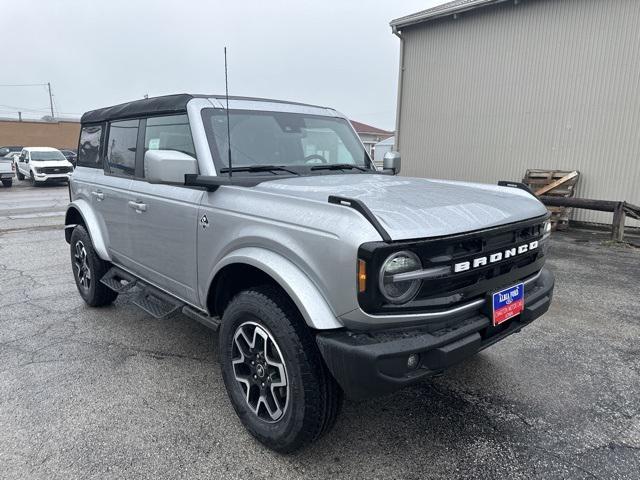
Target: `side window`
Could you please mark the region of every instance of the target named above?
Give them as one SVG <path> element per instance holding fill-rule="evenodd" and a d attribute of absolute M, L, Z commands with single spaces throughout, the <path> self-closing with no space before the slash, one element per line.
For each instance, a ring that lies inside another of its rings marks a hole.
<path fill-rule="evenodd" d="M 107 151 L 107 161 L 111 173 L 128 176 L 135 176 L 135 170 L 136 147 L 137 141 L 139 120 L 128 120 L 122 121 L 110 122 L 109 129 Z"/>
<path fill-rule="evenodd" d="M 145 140 L 144 143 L 145 152 L 149 150 L 176 150 L 196 158 L 194 145 L 187 115 L 171 115 L 173 116 L 155 117 L 151 117 L 146 120 Z"/>
<path fill-rule="evenodd" d="M 102 130 L 102 126 L 88 126 L 82 127 L 80 135 L 79 147 L 77 159 L 77 166 L 96 168 L 102 168 L 102 164 L 99 153 Z"/>

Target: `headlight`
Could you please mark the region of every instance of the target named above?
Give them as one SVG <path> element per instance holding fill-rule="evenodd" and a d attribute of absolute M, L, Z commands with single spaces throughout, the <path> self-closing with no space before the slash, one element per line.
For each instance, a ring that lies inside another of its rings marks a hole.
<path fill-rule="evenodd" d="M 419 257 L 412 252 L 406 251 L 400 251 L 389 256 L 384 262 L 380 272 L 379 285 L 382 295 L 390 302 L 396 304 L 402 304 L 411 300 L 417 293 L 421 284 L 421 280 L 414 280 L 394 281 L 394 276 L 403 273 L 420 270 L 422 267 Z"/>

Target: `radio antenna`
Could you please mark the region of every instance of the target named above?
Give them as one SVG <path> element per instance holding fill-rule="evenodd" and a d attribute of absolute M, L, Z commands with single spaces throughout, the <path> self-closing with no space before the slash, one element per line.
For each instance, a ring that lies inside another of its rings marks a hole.
<path fill-rule="evenodd" d="M 231 178 L 232 176 L 232 162 L 231 143 L 230 132 L 229 109 L 228 81 L 227 72 L 227 49 L 225 45 L 224 50 L 225 76 L 225 88 L 226 110 L 227 127 L 228 153 L 228 177 Z"/>

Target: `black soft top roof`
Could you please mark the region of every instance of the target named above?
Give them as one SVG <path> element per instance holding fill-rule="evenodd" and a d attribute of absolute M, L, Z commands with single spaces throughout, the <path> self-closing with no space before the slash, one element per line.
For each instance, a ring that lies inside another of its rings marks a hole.
<path fill-rule="evenodd" d="M 173 95 L 160 96 L 128 102 L 113 106 L 89 111 L 83 114 L 81 118 L 81 123 L 85 124 L 98 123 L 114 120 L 166 114 L 186 113 L 186 104 L 193 98 L 215 98 L 222 101 L 225 97 L 221 95 L 173 94 Z M 253 97 L 229 96 L 228 98 L 232 100 L 241 100 L 262 101 L 276 103 L 281 103 L 319 108 L 327 108 L 303 103 Z"/>
<path fill-rule="evenodd" d="M 84 113 L 81 118 L 81 123 L 98 123 L 111 120 L 153 115 L 182 113 L 186 112 L 186 105 L 195 96 L 190 94 L 175 94 L 138 100 L 104 108 L 94 110 Z"/>

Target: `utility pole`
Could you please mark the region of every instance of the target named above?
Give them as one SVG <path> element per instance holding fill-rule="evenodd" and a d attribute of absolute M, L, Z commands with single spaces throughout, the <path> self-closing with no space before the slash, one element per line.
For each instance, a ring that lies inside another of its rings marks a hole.
<path fill-rule="evenodd" d="M 19 122 L 22 122 L 22 112 L 20 111 L 18 112 Z"/>
<path fill-rule="evenodd" d="M 52 98 L 51 87 L 50 82 L 47 83 L 49 96 L 50 104 L 51 115 L 52 119 L 56 118 L 54 116 L 53 102 Z"/>

